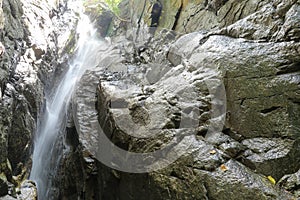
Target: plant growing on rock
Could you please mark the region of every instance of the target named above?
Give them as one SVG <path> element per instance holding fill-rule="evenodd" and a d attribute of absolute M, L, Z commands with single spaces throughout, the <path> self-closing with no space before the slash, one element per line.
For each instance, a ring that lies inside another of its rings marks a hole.
<path fill-rule="evenodd" d="M 100 13 L 104 10 L 109 10 L 117 16 L 119 15 L 120 11 L 118 6 L 122 0 L 85 0 L 84 2 L 84 6 L 86 10 L 86 12 L 91 13 L 99 14 Z"/>
<path fill-rule="evenodd" d="M 119 7 L 119 5 L 122 0 L 104 0 L 110 9 L 114 14 L 119 15 L 120 11 L 118 5 Z"/>

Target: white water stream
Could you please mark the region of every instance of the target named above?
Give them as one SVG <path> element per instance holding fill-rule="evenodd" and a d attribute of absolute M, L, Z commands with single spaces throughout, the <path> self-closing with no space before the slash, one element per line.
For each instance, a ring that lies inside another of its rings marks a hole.
<path fill-rule="evenodd" d="M 66 126 L 68 106 L 74 90 L 76 83 L 82 76 L 86 69 L 95 65 L 95 53 L 101 43 L 96 36 L 96 31 L 91 24 L 87 16 L 83 15 L 78 24 L 77 32 L 79 36 L 75 58 L 70 65 L 66 73 L 63 77 L 55 91 L 53 96 L 46 99 L 46 109 L 42 116 L 37 129 L 36 137 L 34 142 L 33 163 L 30 176 L 30 179 L 35 181 L 37 183 L 38 193 L 38 198 L 42 200 L 52 199 L 51 195 L 52 185 L 52 177 L 56 175 L 56 171 L 59 166 L 62 150 L 58 150 L 57 147 L 58 140 L 62 139 L 61 134 L 65 133 Z"/>

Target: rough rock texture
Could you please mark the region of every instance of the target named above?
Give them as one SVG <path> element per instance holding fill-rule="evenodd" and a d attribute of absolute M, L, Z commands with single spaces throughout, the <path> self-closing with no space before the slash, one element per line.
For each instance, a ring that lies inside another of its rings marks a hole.
<path fill-rule="evenodd" d="M 31 181 L 25 180 L 26 181 L 22 182 L 20 189 L 20 195 L 18 195 L 18 199 L 35 200 L 39 199 L 38 198 L 37 193 L 37 189 L 35 183 Z"/>
<path fill-rule="evenodd" d="M 229 25 L 257 11 L 265 5 L 273 1 L 244 0 L 240 1 L 236 0 L 190 0 L 192 1 L 184 0 L 178 0 L 170 1 L 166 0 L 154 1 L 143 1 L 142 2 L 138 1 L 131 1 L 130 7 L 132 7 L 131 17 L 133 23 L 139 23 L 138 19 L 143 18 L 146 24 L 150 25 L 154 15 L 152 12 L 155 4 L 159 4 L 162 8 L 162 13 L 157 17 L 159 18 L 158 27 L 170 29 L 183 33 L 188 33 L 201 30 L 215 30 Z"/>
<path fill-rule="evenodd" d="M 68 7 L 64 1 L 39 1 L 31 0 L 27 1 L 11 0 L 4 0 L 0 2 L 1 8 L 0 11 L 0 40 L 1 44 L 0 73 L 0 161 L 1 182 L 0 185 L 1 191 L 0 196 L 7 194 L 11 195 L 15 197 L 19 195 L 18 199 L 27 199 L 26 197 L 14 192 L 14 188 L 28 176 L 28 170 L 31 166 L 30 162 L 30 158 L 32 143 L 39 115 L 42 109 L 42 105 L 44 98 L 44 90 L 48 88 L 52 81 L 52 78 L 56 68 L 64 60 L 60 60 L 61 55 L 67 51 L 68 43 L 74 31 L 75 25 L 77 18 L 72 15 L 72 18 L 68 17 L 72 12 L 70 7 Z M 6 180 L 4 186 L 2 180 Z"/>
<path fill-rule="evenodd" d="M 150 1 L 131 1 L 128 5 L 123 7 L 121 17 L 132 22 L 113 22 L 123 26 L 127 32 L 122 36 L 122 30 L 115 30 L 118 36 L 112 39 L 112 43 L 107 42 L 108 49 L 96 56 L 98 61 L 82 78 L 76 91 L 72 105 L 76 130 L 72 134 L 80 140 L 71 145 L 81 158 L 81 169 L 87 170 L 84 175 L 78 172 L 83 179 L 83 185 L 90 186 L 89 199 L 178 199 L 299 199 L 299 174 L 300 160 L 299 141 L 300 117 L 299 30 L 299 14 L 300 2 L 295 0 L 273 1 L 167 1 L 155 2 L 151 5 Z M 130 159 L 131 153 L 119 158 L 119 149 L 141 153 L 150 153 L 164 148 L 162 155 L 169 159 L 160 159 L 150 154 L 145 160 L 145 164 L 158 163 L 155 167 L 168 166 L 152 172 L 151 164 L 148 173 L 136 174 L 122 172 L 118 170 L 141 163 L 125 163 Z M 100 163 L 104 136 L 108 138 L 115 146 L 111 145 L 113 158 L 108 159 L 110 168 Z M 83 193 L 88 196 L 87 188 L 77 188 L 77 196 Z M 188 33 L 180 37 L 173 32 L 162 28 Z M 67 187 L 64 198 L 74 198 Z M 154 28 L 157 36 L 153 38 L 153 29 L 148 32 L 147 26 Z M 175 148 L 177 144 L 182 142 L 182 146 Z M 167 162 L 178 157 L 177 161 Z M 226 113 L 222 113 L 226 104 Z M 94 184 L 87 184 L 89 179 Z M 66 160 L 71 163 L 72 157 Z M 73 182 L 72 188 L 77 187 Z"/>
<path fill-rule="evenodd" d="M 299 169 L 296 173 L 292 174 L 285 175 L 280 181 L 278 184 L 284 188 L 288 191 L 293 192 L 295 196 L 299 197 L 300 195 L 299 186 L 300 188 L 300 171 Z"/>
<path fill-rule="evenodd" d="M 110 35 L 111 39 L 103 40 L 98 50 L 91 57 L 91 66 L 82 77 L 76 89 L 70 110 L 70 117 L 64 140 L 65 149 L 59 149 L 64 153 L 54 185 L 61 189 L 53 188 L 54 199 L 250 199 L 300 199 L 300 182 L 299 178 L 300 158 L 299 144 L 300 116 L 299 32 L 300 0 L 190 0 L 163 0 L 157 1 L 135 0 L 123 0 L 120 5 L 120 14 L 105 11 L 94 18 L 101 36 Z M 21 184 L 28 174 L 32 140 L 39 114 L 43 109 L 44 90 L 55 84 L 56 78 L 52 76 L 63 71 L 64 54 L 73 50 L 76 37 L 73 32 L 77 17 L 65 1 L 40 1 L 0 0 L 0 86 L 0 195 L 0 199 L 26 199 L 27 194 L 36 199 L 36 186 L 28 180 Z M 130 152 L 147 154 L 142 161 L 133 159 Z M 131 172 L 145 172 L 137 174 Z"/>

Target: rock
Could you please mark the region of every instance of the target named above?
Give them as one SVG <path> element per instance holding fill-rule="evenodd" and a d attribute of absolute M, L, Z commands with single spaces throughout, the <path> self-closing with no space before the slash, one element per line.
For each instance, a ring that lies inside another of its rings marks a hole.
<path fill-rule="evenodd" d="M 37 189 L 35 183 L 32 181 L 27 180 L 25 181 L 21 184 L 20 193 L 18 196 L 18 199 L 23 200 L 37 200 L 38 198 L 37 193 Z"/>
<path fill-rule="evenodd" d="M 27 178 L 29 172 L 23 172 L 30 168 L 30 155 L 32 151 L 32 145 L 34 134 L 36 131 L 38 118 L 43 107 L 42 104 L 44 100 L 44 92 L 52 83 L 54 75 L 55 69 L 65 53 L 62 49 L 70 43 L 69 36 L 73 34 L 78 17 L 74 17 L 74 9 L 71 10 L 71 6 L 67 9 L 59 9 L 67 5 L 61 0 L 60 5 L 45 1 L 38 1 L 32 0 L 24 2 L 17 0 L 5 0 L 0 2 L 0 27 L 1 31 L 0 38 L 1 43 L 0 48 L 1 59 L 0 64 L 0 86 L 1 90 L 0 101 L 0 167 L 0 171 L 4 172 L 9 182 L 13 181 L 11 176 L 21 177 L 22 180 Z M 11 164 L 11 169 L 7 170 L 7 158 Z M 59 10 L 55 15 L 54 10 Z"/>
<path fill-rule="evenodd" d="M 5 49 L 4 45 L 0 42 L 0 57 L 5 53 Z"/>
<path fill-rule="evenodd" d="M 278 180 L 286 174 L 290 174 L 295 172 L 300 168 L 299 153 L 298 149 L 299 147 L 299 141 L 295 141 L 286 139 L 280 139 L 272 138 L 274 139 L 268 138 L 270 139 L 264 138 L 254 138 L 252 139 L 248 139 L 241 142 L 249 149 L 249 150 L 244 153 L 244 158 L 242 162 L 247 166 L 251 168 L 257 172 L 263 174 L 267 176 L 271 176 Z M 291 163 L 287 166 L 286 163 Z"/>
<path fill-rule="evenodd" d="M 3 4 L 3 0 L 1 0 L 0 3 L 0 29 L 3 29 L 4 25 L 5 17 L 4 19 L 2 6 Z"/>
<path fill-rule="evenodd" d="M 299 169 L 296 173 L 290 174 L 284 176 L 279 180 L 278 185 L 279 185 L 288 191 L 292 192 L 296 197 L 297 198 L 299 198 L 300 196 L 299 185 L 300 187 L 300 171 Z"/>
<path fill-rule="evenodd" d="M 12 122 L 12 127 L 14 127 L 12 131 L 11 129 L 8 138 L 8 157 L 11 162 L 13 169 L 14 169 L 21 170 L 16 168 L 20 161 L 21 162 L 25 162 L 27 156 L 27 158 L 29 157 L 30 139 L 32 137 L 32 133 L 31 130 L 34 130 L 34 120 L 28 111 L 29 109 L 27 106 L 25 98 L 21 97 L 17 99 L 14 101 L 18 104 L 18 108 L 13 110 L 12 116 L 14 120 Z"/>
<path fill-rule="evenodd" d="M 234 142 L 224 143 L 219 146 L 221 150 L 232 158 L 235 158 L 240 155 L 240 153 L 246 149 L 245 146 L 244 146 L 238 142 L 236 141 L 232 141 Z"/>
<path fill-rule="evenodd" d="M 22 200 L 37 200 L 37 190 L 36 186 L 34 182 L 29 180 L 25 180 L 27 181 L 22 182 L 20 186 L 20 189 L 17 194 L 11 194 L 1 197 L 0 198 L 2 200 L 17 200 L 15 199 Z"/>
<path fill-rule="evenodd" d="M 188 141 L 191 145 L 181 158 L 160 171 L 147 174 L 150 181 L 154 180 L 154 185 L 150 188 L 156 188 L 162 194 L 158 197 L 154 191 L 149 198 L 172 198 L 173 193 L 183 199 L 187 197 L 185 192 L 197 199 L 225 199 L 245 199 L 249 198 L 264 199 L 288 199 L 293 197 L 274 186 L 266 177 L 270 175 L 278 180 L 285 174 L 298 171 L 298 117 L 295 113 L 299 110 L 298 106 L 299 96 L 295 91 L 299 90 L 298 56 L 298 44 L 282 36 L 275 36 L 282 27 L 286 19 L 288 24 L 291 18 L 283 18 L 282 12 L 289 12 L 291 16 L 297 15 L 297 5 L 292 1 L 286 1 L 279 6 L 280 1 L 260 3 L 255 9 L 256 1 L 236 3 L 229 1 L 214 7 L 220 17 L 228 9 L 236 9 L 239 14 L 233 17 L 228 15 L 218 26 L 230 25 L 219 31 L 207 32 L 203 31 L 184 35 L 167 47 L 167 54 L 162 53 L 157 57 L 151 55 L 159 54 L 151 49 L 157 41 L 153 40 L 148 49 L 144 49 L 140 56 L 145 58 L 142 65 L 134 62 L 110 64 L 99 60 L 99 65 L 106 71 L 83 75 L 82 83 L 93 83 L 89 80 L 96 74 L 94 85 L 100 79 L 97 92 L 98 102 L 99 123 L 105 134 L 117 146 L 125 150 L 145 153 L 161 149 L 171 142 L 174 134 L 182 128 L 183 111 L 197 106 L 198 110 L 194 110 L 189 122 L 200 121 L 201 127 L 209 126 L 211 104 L 207 103 L 209 98 L 209 80 L 221 80 L 225 83 L 227 103 L 227 116 L 226 127 L 236 134 L 221 134 L 222 129 L 218 132 L 201 131 L 196 140 Z M 96 127 L 81 122 L 94 120 L 83 120 L 79 111 L 75 117 L 80 140 L 89 151 L 99 159 L 95 149 L 91 143 L 97 136 L 96 132 L 89 136 L 90 127 Z M 117 182 L 123 178 L 127 180 L 127 187 L 121 184 L 122 192 L 126 191 L 138 199 L 139 193 L 131 190 L 135 180 L 143 184 L 138 177 L 120 172 L 114 178 L 103 174 L 98 173 L 104 182 Z M 186 181 L 192 179 L 202 180 L 198 190 L 205 194 L 200 197 L 194 191 L 181 184 L 181 180 Z M 169 27 L 175 23 L 168 21 L 163 13 L 158 26 Z M 85 113 L 93 107 L 84 107 L 83 97 L 77 96 L 76 103 L 78 108 L 85 108 Z M 185 8 L 193 4 L 182 4 L 173 2 L 172 8 L 180 9 L 183 14 Z M 214 105 L 220 115 L 222 108 L 222 98 L 218 98 Z M 127 160 L 117 159 L 112 162 L 118 170 Z M 83 94 L 92 89 L 90 85 L 88 88 L 82 87 L 76 92 Z M 191 177 L 184 177 L 186 167 L 192 170 Z M 182 14 L 174 27 L 179 30 Z M 106 174 L 112 173 L 110 169 L 103 167 Z M 161 65 L 162 59 L 166 65 L 166 72 Z M 175 11 L 169 11 L 171 18 L 175 16 Z M 102 192 L 111 191 L 110 187 L 102 189 Z M 163 9 L 168 8 L 168 3 L 163 2 Z M 262 19 L 263 25 L 258 25 L 258 18 Z M 162 131 L 150 132 L 154 127 Z M 157 136 L 148 140 L 147 135 Z M 155 74 L 151 70 L 153 65 L 156 69 Z M 112 68 L 128 70 L 113 71 Z M 241 16 L 246 17 L 235 23 Z M 201 10 L 201 5 L 193 8 Z M 290 167 L 286 167 L 284 163 L 290 163 Z M 230 159 L 235 157 L 239 162 Z M 214 12 L 206 15 L 211 17 Z M 169 63 L 163 57 L 167 56 Z M 214 87 L 217 91 L 222 88 Z M 276 14 L 278 18 L 271 18 Z M 126 179 L 129 175 L 133 179 Z M 94 97 L 92 92 L 89 98 Z M 186 82 L 180 78 L 185 77 Z"/>
<path fill-rule="evenodd" d="M 229 35 L 236 38 L 245 38 L 253 40 L 269 40 L 273 39 L 278 40 L 284 40 L 289 41 L 288 37 L 281 32 L 284 32 L 286 26 L 290 26 L 297 27 L 297 20 L 294 20 L 294 18 L 299 16 L 298 8 L 298 4 L 295 4 L 295 1 L 289 0 L 282 1 L 275 1 L 262 7 L 260 10 L 244 18 L 236 23 L 224 28 L 219 31 L 223 34 Z M 297 33 L 297 28 L 292 30 L 291 30 L 290 34 L 294 34 L 293 32 Z M 293 15 L 293 21 L 289 16 Z M 258 23 L 258 18 L 260 19 Z M 284 15 L 287 14 L 287 17 Z M 297 36 L 294 38 L 297 39 Z"/>
<path fill-rule="evenodd" d="M 275 40 L 281 41 L 285 40 L 286 41 L 292 40 L 293 41 L 299 41 L 299 29 L 300 23 L 299 25 L 300 11 L 300 5 L 298 4 L 294 4 L 293 6 L 285 8 L 290 10 L 286 11 L 284 24 L 281 27 L 281 28 L 277 33 L 276 39 Z M 281 12 L 283 11 L 285 7 L 284 3 L 280 3 L 282 4 L 278 5 L 278 11 Z"/>
<path fill-rule="evenodd" d="M 205 139 L 208 142 L 214 145 L 217 145 L 218 146 L 225 143 L 230 143 L 235 141 L 229 136 L 224 134 L 225 133 L 219 132 L 211 135 L 206 136 Z"/>
<path fill-rule="evenodd" d="M 3 197 L 0 197 L 1 200 L 15 200 L 17 199 L 11 196 L 7 195 Z"/>
<path fill-rule="evenodd" d="M 161 0 L 162 8 L 162 12 L 158 22 L 158 30 L 165 28 L 174 30 L 181 33 L 189 33 L 201 30 L 216 30 L 232 24 L 239 20 L 244 18 L 249 15 L 254 13 L 265 5 L 270 3 L 273 1 L 263 1 L 263 2 L 255 0 L 249 1 L 241 1 L 237 2 L 233 0 L 215 0 L 203 1 L 199 0 L 187 1 L 176 0 L 171 2 L 166 0 Z M 133 16 L 128 15 L 123 17 L 127 19 L 130 18 L 137 19 L 143 18 L 145 23 L 149 26 L 151 25 L 151 15 L 152 9 L 156 2 L 151 2 L 141 3 L 138 1 L 133 1 L 130 5 L 129 9 L 135 11 Z M 142 20 L 136 20 L 134 23 L 142 22 Z M 138 27 L 138 24 L 133 24 L 137 27 Z"/>
<path fill-rule="evenodd" d="M 42 58 L 42 55 L 46 54 L 45 53 L 45 51 L 44 50 L 40 48 L 35 45 L 33 45 L 32 48 L 34 52 L 35 59 L 38 60 Z"/>
<path fill-rule="evenodd" d="M 186 133 L 196 136 L 191 129 L 198 127 L 198 123 L 209 125 L 207 110 L 212 106 L 208 103 L 209 88 L 209 80 L 217 80 L 223 74 L 228 96 L 229 108 L 229 120 L 226 125 L 235 130 L 245 138 L 249 138 L 240 143 L 227 135 L 217 132 L 204 133 L 205 141 L 199 137 L 189 140 L 190 146 L 183 150 L 187 160 L 181 164 L 175 163 L 158 172 L 148 174 L 150 180 L 155 180 L 153 187 L 162 192 L 161 198 L 172 198 L 173 193 L 184 199 L 188 194 L 193 196 L 197 199 L 206 198 L 222 199 L 226 197 L 232 199 L 245 199 L 254 197 L 261 199 L 278 198 L 289 198 L 289 195 L 273 187 L 266 177 L 255 173 L 240 163 L 232 160 L 226 161 L 232 157 L 237 157 L 245 150 L 245 159 L 251 160 L 247 156 L 250 149 L 255 148 L 255 143 L 248 144 L 258 136 L 271 137 L 277 127 L 281 127 L 278 137 L 290 137 L 286 141 L 288 146 L 281 145 L 280 140 L 272 146 L 272 157 L 268 155 L 263 167 L 276 165 L 278 171 L 272 171 L 271 175 L 277 179 L 288 172 L 283 170 L 284 163 L 289 161 L 280 158 L 289 158 L 295 151 L 298 145 L 293 146 L 296 132 L 284 131 L 286 127 L 290 127 L 291 120 L 279 120 L 283 123 L 276 126 L 271 125 L 269 130 L 258 128 L 259 121 L 265 119 L 257 117 L 253 112 L 246 115 L 241 110 L 241 115 L 232 120 L 236 113 L 237 108 L 232 106 L 231 102 L 245 98 L 240 109 L 258 110 L 258 115 L 267 118 L 271 124 L 276 116 L 286 117 L 294 120 L 296 116 L 292 116 L 280 114 L 273 116 L 269 116 L 269 112 L 277 111 L 277 109 L 259 108 L 271 104 L 265 98 L 275 93 L 282 99 L 287 87 L 297 91 L 297 78 L 284 82 L 277 75 L 278 66 L 285 62 L 284 57 L 288 49 L 296 49 L 298 44 L 290 43 L 256 43 L 243 39 L 236 39 L 221 35 L 211 35 L 207 33 L 193 33 L 183 37 L 175 42 L 169 50 L 168 57 L 172 65 L 160 75 L 155 75 L 156 79 L 152 79 L 151 70 L 154 66 L 161 69 L 158 61 L 163 57 L 146 59 L 144 64 L 131 63 L 125 64 L 121 62 L 124 58 L 120 58 L 112 52 L 107 52 L 106 57 L 118 57 L 113 61 L 109 62 L 105 61 L 105 56 L 98 60 L 99 66 L 85 73 L 77 90 L 74 104 L 77 111 L 74 116 L 76 127 L 79 133 L 79 140 L 88 151 L 101 161 L 97 147 L 102 146 L 97 131 L 99 125 L 106 136 L 118 147 L 129 151 L 148 153 L 165 147 L 179 133 L 184 134 L 183 128 L 188 128 Z M 124 173 L 118 173 L 115 178 L 103 175 L 113 173 L 108 168 L 101 167 L 105 172 L 97 172 L 104 182 L 114 182 L 121 178 L 126 178 L 127 187 L 120 185 L 121 191 L 127 191 L 134 197 L 138 198 L 139 193 L 130 189 L 138 177 Z M 196 173 L 190 176 L 207 182 L 198 189 L 207 195 L 198 196 L 192 188 L 184 188 L 185 179 L 181 174 L 186 166 Z M 118 159 L 118 152 L 107 166 L 122 170 L 129 170 L 127 160 L 123 157 Z M 99 123 L 94 119 L 97 115 L 93 109 L 95 102 L 90 100 L 96 95 L 93 89 L 100 79 L 97 94 L 98 100 L 97 104 Z M 257 172 L 269 175 L 269 170 L 264 170 L 262 166 L 256 166 Z M 270 82 L 275 86 L 270 90 L 259 86 Z M 247 108 L 245 103 L 247 99 L 251 102 L 256 101 L 261 102 Z M 294 168 L 287 170 L 292 171 L 297 168 L 297 153 L 291 162 L 296 164 Z M 297 58 L 296 50 L 288 52 L 290 57 Z M 113 185 L 101 189 L 107 194 L 112 189 Z M 216 99 L 215 107 L 222 106 L 221 99 Z M 171 196 L 162 188 L 167 188 L 172 191 Z M 233 188 L 239 188 L 233 193 L 226 193 Z M 158 198 L 154 192 L 149 198 Z M 238 84 L 230 82 L 241 79 Z M 243 121 L 243 116 L 252 118 Z M 234 123 L 245 123 L 244 127 Z M 212 91 L 221 89 L 215 86 Z M 217 145 L 218 149 L 207 142 Z M 241 161 L 246 165 L 252 167 L 246 162 Z M 146 54 L 152 50 L 144 50 Z M 174 167 L 176 172 L 170 172 Z M 149 155 L 149 159 L 156 159 Z M 241 180 L 237 184 L 234 180 Z M 265 141 L 274 141 L 269 138 Z M 267 160 L 276 160 L 270 163 Z M 114 198 L 119 195 L 114 193 Z M 162 52 L 161 56 L 167 56 Z M 265 104 L 260 103 L 265 100 Z M 255 132 L 253 128 L 259 130 Z"/>
<path fill-rule="evenodd" d="M 209 68 L 214 70 L 218 69 L 222 75 L 225 83 L 227 100 L 228 126 L 240 133 L 243 136 L 247 138 L 260 137 L 272 137 L 276 136 L 280 137 L 297 138 L 298 117 L 293 113 L 299 109 L 297 103 L 299 96 L 296 91 L 299 89 L 299 77 L 298 72 L 294 70 L 290 73 L 284 71 L 286 64 L 297 65 L 297 54 L 298 43 L 289 42 L 283 43 L 255 43 L 241 39 L 235 39 L 221 36 L 209 36 L 205 43 L 189 53 L 190 46 L 180 46 L 183 48 L 176 49 L 177 41 L 170 50 L 173 56 L 169 53 L 169 59 L 173 63 L 183 60 L 188 59 L 190 65 L 200 68 L 203 67 L 203 62 L 209 62 Z M 290 59 L 295 57 L 296 61 L 287 59 L 286 54 L 288 50 Z M 246 64 L 240 65 L 241 59 Z M 278 60 L 274 64 L 274 58 Z M 259 69 L 260 75 L 256 74 Z M 250 48 L 251 53 L 246 50 Z"/>
<path fill-rule="evenodd" d="M 293 198 L 286 192 L 284 192 L 277 188 L 273 186 L 271 182 L 265 177 L 256 174 L 241 164 L 233 160 L 229 160 L 214 172 L 210 173 L 204 171 L 196 170 L 194 172 L 204 179 L 207 191 L 207 196 L 211 199 L 229 199 L 233 200 L 242 199 L 291 199 Z"/>
<path fill-rule="evenodd" d="M 299 168 L 298 161 L 299 97 L 299 45 L 296 34 L 286 37 L 287 27 L 298 23 L 290 17 L 298 14 L 298 4 L 294 1 L 239 1 L 218 1 L 192 2 L 180 1 L 168 2 L 162 1 L 162 12 L 155 31 L 159 38 L 151 36 L 152 32 L 146 28 L 146 24 L 151 25 L 151 11 L 155 2 L 138 3 L 134 1 L 130 8 L 135 10 L 133 18 L 135 29 L 128 31 L 128 37 L 121 37 L 122 31 L 112 40 L 112 44 L 102 44 L 108 48 L 95 56 L 97 64 L 83 75 L 73 99 L 74 121 L 82 151 L 87 152 L 97 166 L 94 171 L 100 191 L 99 198 L 112 199 L 123 198 L 140 199 L 142 192 L 149 199 L 226 199 L 293 199 L 292 195 L 277 187 L 267 179 L 269 175 L 278 180 L 286 174 L 295 173 Z M 161 28 L 186 31 L 207 30 L 185 34 L 181 38 Z M 144 160 L 133 159 L 132 152 L 145 154 Z M 157 158 L 153 152 L 159 152 L 161 157 Z M 146 172 L 139 175 L 132 172 Z M 288 168 L 285 163 L 291 163 Z M 117 189 L 117 193 L 110 192 Z"/>
<path fill-rule="evenodd" d="M 1 173 L 0 176 L 0 196 L 4 196 L 4 195 L 8 194 L 8 186 L 7 179 L 5 175 L 6 174 Z"/>
<path fill-rule="evenodd" d="M 72 100 L 64 149 L 60 139 L 61 151 L 63 155 L 57 178 L 52 177 L 54 183 L 51 192 L 53 198 L 118 199 L 222 199 L 290 199 L 299 197 L 299 119 L 300 108 L 299 103 L 299 2 L 294 0 L 256 1 L 215 0 L 203 1 L 133 1 L 124 0 L 120 5 L 120 17 L 113 17 L 111 12 L 103 13 L 101 19 L 97 19 L 100 35 L 111 35 L 112 39 L 104 40 L 95 53 L 90 55 L 89 67 L 78 84 Z M 12 171 L 23 178 L 23 167 L 29 167 L 33 134 L 39 114 L 43 109 L 44 91 L 55 82 L 65 67 L 66 53 L 72 53 L 76 37 L 74 27 L 78 18 L 74 16 L 72 5 L 59 1 L 61 7 L 42 0 L 37 3 L 33 0 L 21 2 L 17 0 L 4 0 L 0 10 L 0 40 L 6 48 L 0 63 L 1 111 L 0 120 L 0 158 L 1 170 L 8 168 L 7 157 L 11 161 L 12 169 L 6 170 L 0 183 L 1 195 L 6 195 Z M 36 200 L 36 188 L 32 182 L 26 181 L 21 187 L 21 200 L 28 194 Z M 267 179 L 269 175 L 280 181 L 276 187 Z M 283 187 L 292 193 L 288 194 L 279 187 Z"/>

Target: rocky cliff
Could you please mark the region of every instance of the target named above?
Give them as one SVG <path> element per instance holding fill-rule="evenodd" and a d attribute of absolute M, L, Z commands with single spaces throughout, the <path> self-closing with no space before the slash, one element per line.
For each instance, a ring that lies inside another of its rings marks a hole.
<path fill-rule="evenodd" d="M 232 1 L 123 1 L 120 6 L 120 16 L 115 17 L 107 31 L 112 37 L 109 47 L 93 69 L 86 72 L 79 85 L 73 102 L 75 125 L 79 140 L 76 155 L 83 161 L 82 169 L 86 169 L 86 182 L 93 180 L 94 189 L 89 188 L 93 195 L 92 199 L 294 199 L 299 198 L 299 79 L 299 1 Z M 141 161 L 130 152 L 141 153 L 145 155 Z M 108 148 L 103 141 L 109 138 Z M 139 174 L 125 172 L 140 172 Z"/>
<path fill-rule="evenodd" d="M 27 181 L 23 182 L 28 176 L 31 165 L 30 156 L 32 152 L 32 144 L 40 114 L 43 109 L 43 105 L 45 90 L 50 90 L 51 83 L 55 81 L 54 74 L 59 74 L 63 67 L 65 61 L 63 55 L 66 55 L 68 44 L 74 35 L 75 25 L 78 19 L 70 6 L 71 2 L 61 1 L 35 1 L 1 0 L 0 25 L 1 56 L 0 67 L 0 137 L 1 148 L 0 159 L 0 196 L 11 195 L 3 198 L 8 199 L 18 196 L 19 199 L 29 199 L 28 195 L 35 196 L 34 184 Z"/>
<path fill-rule="evenodd" d="M 299 139 L 300 121 L 300 85 L 300 59 L 300 1 L 294 0 L 259 1 L 255 0 L 161 0 L 157 1 L 137 0 L 122 0 L 116 13 L 105 9 L 106 5 L 89 6 L 89 13 L 101 36 L 109 36 L 95 54 L 95 61 L 82 77 L 76 88 L 69 114 L 69 122 L 65 134 L 65 151 L 54 186 L 60 189 L 52 199 L 279 199 L 300 199 L 300 143 Z M 64 69 L 65 55 L 74 46 L 74 27 L 78 19 L 67 2 L 50 3 L 45 0 L 37 2 L 33 0 L 25 2 L 3 0 L 0 24 L 1 34 L 0 101 L 0 131 L 1 153 L 0 196 L 10 195 L 16 197 L 20 183 L 26 176 L 30 167 L 31 146 L 39 116 L 43 109 L 44 90 L 49 90 Z M 27 193 L 23 188 L 34 187 L 30 181 L 24 181 L 21 193 Z"/>

